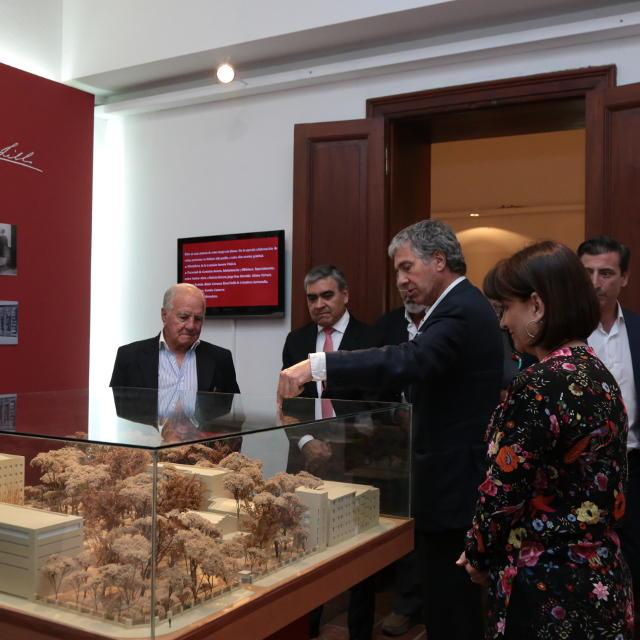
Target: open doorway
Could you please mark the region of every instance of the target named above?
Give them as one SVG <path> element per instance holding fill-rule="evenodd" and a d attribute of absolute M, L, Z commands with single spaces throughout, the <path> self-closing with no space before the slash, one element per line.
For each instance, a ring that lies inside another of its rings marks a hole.
<path fill-rule="evenodd" d="M 530 159 L 535 134 L 575 134 L 574 144 L 583 148 L 573 159 L 583 167 L 576 178 L 582 181 L 582 199 L 567 193 L 543 205 L 522 203 L 516 195 L 497 197 L 484 214 L 492 210 L 502 222 L 493 221 L 491 227 L 505 225 L 513 210 L 528 214 L 533 231 L 502 229 L 534 239 L 548 236 L 574 246 L 580 239 L 604 233 L 625 239 L 633 253 L 640 245 L 640 216 L 636 215 L 640 192 L 636 161 L 640 147 L 640 84 L 616 87 L 615 66 L 603 66 L 514 78 L 368 99 L 366 118 L 346 121 L 296 124 L 294 131 L 293 238 L 292 278 L 299 283 L 313 263 L 332 262 L 341 266 L 351 282 L 350 307 L 359 319 L 372 323 L 382 313 L 399 304 L 393 272 L 385 250 L 390 238 L 402 227 L 433 214 L 453 213 L 433 202 L 431 172 L 435 145 L 520 137 L 531 144 L 520 153 L 522 161 Z M 294 287 L 291 294 L 293 328 L 307 322 L 302 289 Z M 640 288 L 626 287 L 625 304 L 632 309 L 640 309 Z M 452 208 L 454 217 L 468 207 L 479 208 L 475 197 L 468 202 Z M 530 183 L 544 195 L 550 186 L 538 176 Z M 640 279 L 640 261 L 631 261 L 631 277 Z M 558 223 L 561 213 L 570 228 L 553 229 L 548 221 Z M 564 176 L 552 176 L 560 185 Z M 481 279 L 482 268 L 472 279 Z M 536 205 L 550 208 L 535 211 Z M 483 166 L 487 153 L 479 158 Z"/>
<path fill-rule="evenodd" d="M 444 142 L 431 144 L 431 218 L 442 220 L 451 226 L 459 238 L 467 263 L 469 280 L 481 287 L 485 274 L 497 261 L 538 240 L 549 239 L 564 243 L 574 250 L 585 237 L 584 195 L 585 175 L 585 129 L 570 130 Z"/>

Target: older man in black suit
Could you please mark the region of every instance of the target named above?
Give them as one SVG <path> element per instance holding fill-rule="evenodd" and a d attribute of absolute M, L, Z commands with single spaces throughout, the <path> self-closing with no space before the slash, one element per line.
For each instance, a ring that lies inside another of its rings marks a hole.
<path fill-rule="evenodd" d="M 165 293 L 161 311 L 163 328 L 160 334 L 148 339 L 121 346 L 117 351 L 110 387 L 135 387 L 157 389 L 169 388 L 196 391 L 214 391 L 230 393 L 239 393 L 231 351 L 199 339 L 205 312 L 205 297 L 201 290 L 190 284 L 182 283 L 171 286 Z"/>
<path fill-rule="evenodd" d="M 423 220 L 399 232 L 391 242 L 388 252 L 394 261 L 398 285 L 416 302 L 430 307 L 420 333 L 414 340 L 398 345 L 352 352 L 318 353 L 280 373 L 279 396 L 286 397 L 297 395 L 308 381 L 325 379 L 341 386 L 353 382 L 368 388 L 390 387 L 394 384 L 412 385 L 411 394 L 415 412 L 413 453 L 414 515 L 416 519 L 416 545 L 423 566 L 425 624 L 429 640 L 479 640 L 483 635 L 479 587 L 470 583 L 455 563 L 463 547 L 465 530 L 470 524 L 479 485 L 483 477 L 486 446 L 483 438 L 490 415 L 499 398 L 502 374 L 502 340 L 496 317 L 486 297 L 464 277 L 466 267 L 459 243 L 450 227 L 436 220 Z"/>

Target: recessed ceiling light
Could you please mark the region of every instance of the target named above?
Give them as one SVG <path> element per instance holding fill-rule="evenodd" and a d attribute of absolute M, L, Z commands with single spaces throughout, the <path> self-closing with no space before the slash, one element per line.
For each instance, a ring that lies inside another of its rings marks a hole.
<path fill-rule="evenodd" d="M 479 217 L 480 215 L 479 213 L 475 212 L 470 212 L 469 215 L 471 217 Z"/>
<path fill-rule="evenodd" d="M 219 65 L 216 71 L 216 75 L 219 81 L 224 84 L 229 83 L 234 79 L 235 75 L 235 71 L 233 67 L 227 63 Z"/>

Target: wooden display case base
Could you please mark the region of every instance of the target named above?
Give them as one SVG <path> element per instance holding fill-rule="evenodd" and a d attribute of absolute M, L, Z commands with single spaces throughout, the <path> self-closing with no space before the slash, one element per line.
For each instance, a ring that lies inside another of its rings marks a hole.
<path fill-rule="evenodd" d="M 293 637 L 303 640 L 308 632 L 306 617 L 310 611 L 398 559 L 413 549 L 413 520 L 380 517 L 381 532 L 339 553 L 330 554 L 325 560 L 319 552 L 319 561 L 306 568 L 293 565 L 288 569 L 257 580 L 251 587 L 253 593 L 215 614 L 171 630 L 166 622 L 156 625 L 155 638 L 166 640 L 282 640 Z M 64 613 L 51 608 L 51 616 L 31 615 L 3 604 L 0 608 L 0 637 L 15 640 L 103 640 L 107 638 L 148 639 L 147 630 L 129 630 L 108 635 L 69 626 L 63 623 Z"/>

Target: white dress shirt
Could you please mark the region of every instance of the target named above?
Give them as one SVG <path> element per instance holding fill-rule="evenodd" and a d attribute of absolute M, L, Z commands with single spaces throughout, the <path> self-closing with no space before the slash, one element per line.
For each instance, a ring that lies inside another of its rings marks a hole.
<path fill-rule="evenodd" d="M 331 335 L 334 351 L 339 350 L 341 342 L 348 325 L 350 318 L 348 310 L 347 309 L 341 317 L 333 326 L 333 331 Z M 323 391 L 323 381 L 316 381 L 317 393 L 317 399 L 315 409 L 315 419 L 322 419 L 322 411 L 320 399 Z M 323 350 L 326 337 L 323 326 L 317 325 L 316 351 L 324 354 Z M 299 439 L 298 446 L 301 449 L 308 441 L 315 439 L 310 434 L 306 434 Z"/>
<path fill-rule="evenodd" d="M 409 340 L 414 339 L 419 332 L 423 325 L 425 321 L 427 316 L 425 310 L 425 314 L 422 318 L 417 326 L 416 325 L 408 312 L 405 308 L 405 318 L 408 324 L 407 327 L 408 336 Z"/>
<path fill-rule="evenodd" d="M 614 376 L 621 390 L 623 400 L 627 410 L 629 422 L 629 430 L 627 446 L 631 448 L 640 448 L 640 441 L 637 423 L 637 402 L 634 375 L 627 329 L 621 307 L 618 303 L 616 320 L 608 333 L 604 330 L 601 322 L 588 339 L 588 343 Z"/>

